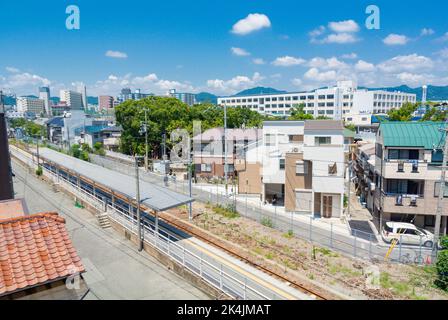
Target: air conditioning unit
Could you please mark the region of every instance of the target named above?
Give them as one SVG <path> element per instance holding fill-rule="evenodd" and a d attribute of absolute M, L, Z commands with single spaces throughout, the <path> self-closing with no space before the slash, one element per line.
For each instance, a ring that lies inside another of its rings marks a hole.
<path fill-rule="evenodd" d="M 370 183 L 370 191 L 375 191 L 376 187 L 375 183 Z"/>
<path fill-rule="evenodd" d="M 292 152 L 293 150 L 293 153 L 298 153 L 299 152 L 299 148 L 293 148 Z"/>

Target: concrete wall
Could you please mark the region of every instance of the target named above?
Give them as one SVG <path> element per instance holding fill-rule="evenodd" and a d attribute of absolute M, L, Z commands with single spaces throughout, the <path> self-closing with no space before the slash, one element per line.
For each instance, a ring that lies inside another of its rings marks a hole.
<path fill-rule="evenodd" d="M 245 163 L 247 164 L 242 164 L 236 167 L 238 171 L 238 192 L 241 194 L 262 194 L 262 188 L 261 163 Z"/>

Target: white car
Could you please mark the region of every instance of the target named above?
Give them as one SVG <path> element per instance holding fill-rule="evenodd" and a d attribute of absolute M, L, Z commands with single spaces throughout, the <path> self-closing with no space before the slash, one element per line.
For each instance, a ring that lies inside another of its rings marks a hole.
<path fill-rule="evenodd" d="M 392 222 L 385 222 L 382 232 L 382 236 L 385 241 L 390 243 L 395 240 L 399 243 L 403 244 L 422 245 L 429 248 L 433 247 L 434 241 L 434 235 L 430 232 L 421 228 L 419 228 L 414 225 L 410 223 Z"/>

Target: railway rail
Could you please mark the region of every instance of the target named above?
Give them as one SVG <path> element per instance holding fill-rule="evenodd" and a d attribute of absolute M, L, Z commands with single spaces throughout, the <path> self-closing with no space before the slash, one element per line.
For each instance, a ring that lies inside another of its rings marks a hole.
<path fill-rule="evenodd" d="M 195 226 L 174 216 L 174 215 L 168 212 L 160 213 L 154 212 L 143 204 L 141 204 L 145 228 L 159 237 L 159 234 L 170 241 L 189 241 L 190 245 L 197 246 L 197 244 L 191 243 L 191 236 L 213 247 L 217 248 L 242 262 L 288 285 L 289 287 L 299 291 L 313 299 L 319 300 L 336 299 L 341 298 L 318 287 L 309 288 L 311 287 L 292 280 L 268 267 L 255 262 L 218 238 L 207 233 Z M 136 201 L 128 196 L 115 191 L 100 183 L 78 173 L 76 171 L 54 162 L 40 155 L 40 164 L 49 172 L 61 178 L 80 190 L 91 196 L 96 200 L 105 204 L 105 205 L 115 209 L 119 208 L 122 214 L 128 214 L 127 219 L 131 218 L 131 224 L 136 222 Z M 32 151 L 19 148 L 15 148 L 15 151 L 21 153 L 34 163 L 38 156 Z M 262 280 L 258 280 L 263 285 L 269 285 Z M 283 297 L 291 298 L 291 295 L 283 294 Z M 212 254 L 215 258 L 219 258 L 216 254 Z"/>

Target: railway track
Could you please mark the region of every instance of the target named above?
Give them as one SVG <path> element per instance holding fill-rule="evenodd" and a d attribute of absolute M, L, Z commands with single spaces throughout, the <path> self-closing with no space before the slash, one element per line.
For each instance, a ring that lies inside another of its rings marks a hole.
<path fill-rule="evenodd" d="M 192 236 L 201 241 L 221 250 L 231 256 L 276 279 L 281 281 L 291 287 L 315 299 L 319 300 L 340 299 L 340 297 L 328 292 L 323 289 L 313 285 L 304 284 L 286 277 L 278 272 L 274 271 L 274 267 L 271 268 L 258 263 L 249 257 L 249 254 L 245 255 L 238 252 L 234 245 L 232 245 L 224 240 L 209 234 L 198 227 L 191 224 L 177 217 L 168 210 L 169 212 L 159 213 L 159 219 L 160 219 L 169 225 L 180 231 L 177 235 L 185 239 L 185 237 L 181 235 L 182 232 Z M 146 212 L 149 215 L 154 215 L 150 209 L 142 205 L 142 210 Z M 20 148 L 20 152 L 27 155 L 28 158 L 33 157 L 28 150 L 24 150 Z M 88 177 L 83 177 L 89 180 Z"/>

